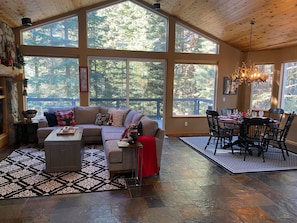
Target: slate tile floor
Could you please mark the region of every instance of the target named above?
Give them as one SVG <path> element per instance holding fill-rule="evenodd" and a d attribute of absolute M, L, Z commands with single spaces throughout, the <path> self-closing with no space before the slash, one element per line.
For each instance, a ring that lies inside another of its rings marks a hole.
<path fill-rule="evenodd" d="M 149 223 L 174 223 L 178 222 L 191 223 L 197 222 L 206 223 L 262 223 L 279 222 L 284 223 L 297 222 L 297 171 L 271 172 L 233 175 L 220 168 L 188 147 L 177 138 L 172 137 L 165 139 L 160 176 L 145 179 L 144 184 L 141 188 L 132 188 L 128 190 L 66 195 L 20 199 L 0 200 L 0 223 L 49 223 L 114 223 L 121 222 L 134 223 L 138 222 Z M 0 155 L 1 159 L 6 156 L 9 150 L 2 150 Z"/>

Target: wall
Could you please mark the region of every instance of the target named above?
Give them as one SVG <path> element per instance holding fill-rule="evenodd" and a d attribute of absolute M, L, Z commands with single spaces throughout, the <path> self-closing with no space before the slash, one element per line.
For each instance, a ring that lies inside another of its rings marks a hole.
<path fill-rule="evenodd" d="M 292 61 L 297 61 L 297 46 L 293 47 L 283 48 L 282 49 L 266 50 L 255 52 L 251 54 L 253 61 L 256 61 L 258 63 L 273 63 L 275 66 L 275 71 L 273 79 L 272 94 L 272 102 L 271 107 L 281 107 L 280 94 L 281 88 L 280 83 L 281 85 L 281 78 L 282 63 Z M 297 139 L 296 135 L 297 129 L 297 118 L 295 118 L 288 135 L 288 142 L 297 146 Z M 242 101 L 241 105 L 243 110 L 247 110 L 250 106 L 250 88 L 246 87 L 241 89 L 241 95 L 246 95 L 247 97 Z"/>

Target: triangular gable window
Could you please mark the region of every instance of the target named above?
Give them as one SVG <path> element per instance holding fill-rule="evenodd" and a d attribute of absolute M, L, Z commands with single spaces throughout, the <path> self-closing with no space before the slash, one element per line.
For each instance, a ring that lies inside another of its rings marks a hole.
<path fill-rule="evenodd" d="M 217 54 L 218 52 L 218 44 L 215 42 L 200 35 L 200 34 L 193 32 L 195 31 L 190 30 L 183 26 L 178 24 L 176 24 L 175 51 L 175 52 L 186 53 L 207 54 Z"/>
<path fill-rule="evenodd" d="M 91 11 L 87 14 L 88 32 L 88 47 L 91 48 L 106 49 L 138 51 L 167 52 L 167 19 L 130 1 L 124 1 L 107 7 Z"/>

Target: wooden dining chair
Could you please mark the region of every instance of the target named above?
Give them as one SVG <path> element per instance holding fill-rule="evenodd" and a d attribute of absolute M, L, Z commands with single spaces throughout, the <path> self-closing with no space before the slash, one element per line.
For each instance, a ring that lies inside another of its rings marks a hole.
<path fill-rule="evenodd" d="M 288 157 L 289 155 L 289 153 L 286 144 L 286 139 L 291 126 L 296 115 L 294 112 L 289 114 L 285 124 L 283 128 L 276 128 L 273 126 L 269 128 L 267 128 L 264 138 L 264 142 L 263 142 L 266 148 L 266 151 L 268 151 L 268 148 L 271 147 L 277 148 L 281 150 L 284 160 L 286 160 L 286 159 L 284 151 L 285 150 Z"/>
<path fill-rule="evenodd" d="M 244 118 L 242 123 L 241 126 L 240 133 L 238 138 L 242 147 L 244 147 L 244 162 L 246 159 L 246 155 L 247 153 L 252 154 L 252 149 L 254 148 L 258 149 L 258 155 L 262 154 L 263 162 L 265 162 L 264 152 L 263 141 L 265 131 L 270 121 L 269 117 L 265 119 L 263 118 Z"/>
<path fill-rule="evenodd" d="M 207 143 L 204 149 L 205 151 L 208 146 L 209 145 L 212 138 L 214 139 L 216 144 L 214 152 L 214 155 L 216 155 L 218 144 L 220 141 L 220 146 L 221 150 L 223 147 L 223 143 L 224 145 L 226 144 L 230 145 L 231 150 L 233 155 L 234 153 L 232 145 L 233 130 L 232 129 L 224 128 L 224 126 L 221 126 L 220 122 L 219 121 L 219 114 L 217 111 L 211 110 L 207 110 L 206 112 L 209 129 L 209 138 Z"/>

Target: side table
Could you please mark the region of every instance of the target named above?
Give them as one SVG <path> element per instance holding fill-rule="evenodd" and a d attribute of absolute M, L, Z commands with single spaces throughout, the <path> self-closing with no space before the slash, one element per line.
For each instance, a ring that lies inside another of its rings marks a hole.
<path fill-rule="evenodd" d="M 133 150 L 132 161 L 133 166 L 132 167 L 131 174 L 131 178 L 125 178 L 126 183 L 128 187 L 135 186 L 133 187 L 142 186 L 142 175 L 143 155 L 143 146 L 141 143 L 137 141 L 136 143 L 130 144 L 128 142 L 123 140 L 124 141 L 118 141 L 118 147 L 124 149 L 131 149 Z M 139 155 L 138 153 L 139 151 Z M 140 170 L 139 168 L 140 166 Z"/>
<path fill-rule="evenodd" d="M 16 143 L 15 141 L 16 146 L 24 145 L 29 144 L 36 144 L 38 143 L 37 132 L 38 127 L 38 123 L 33 123 L 35 122 L 30 123 L 24 122 L 16 122 L 18 123 L 14 123 L 15 127 L 16 135 Z"/>

